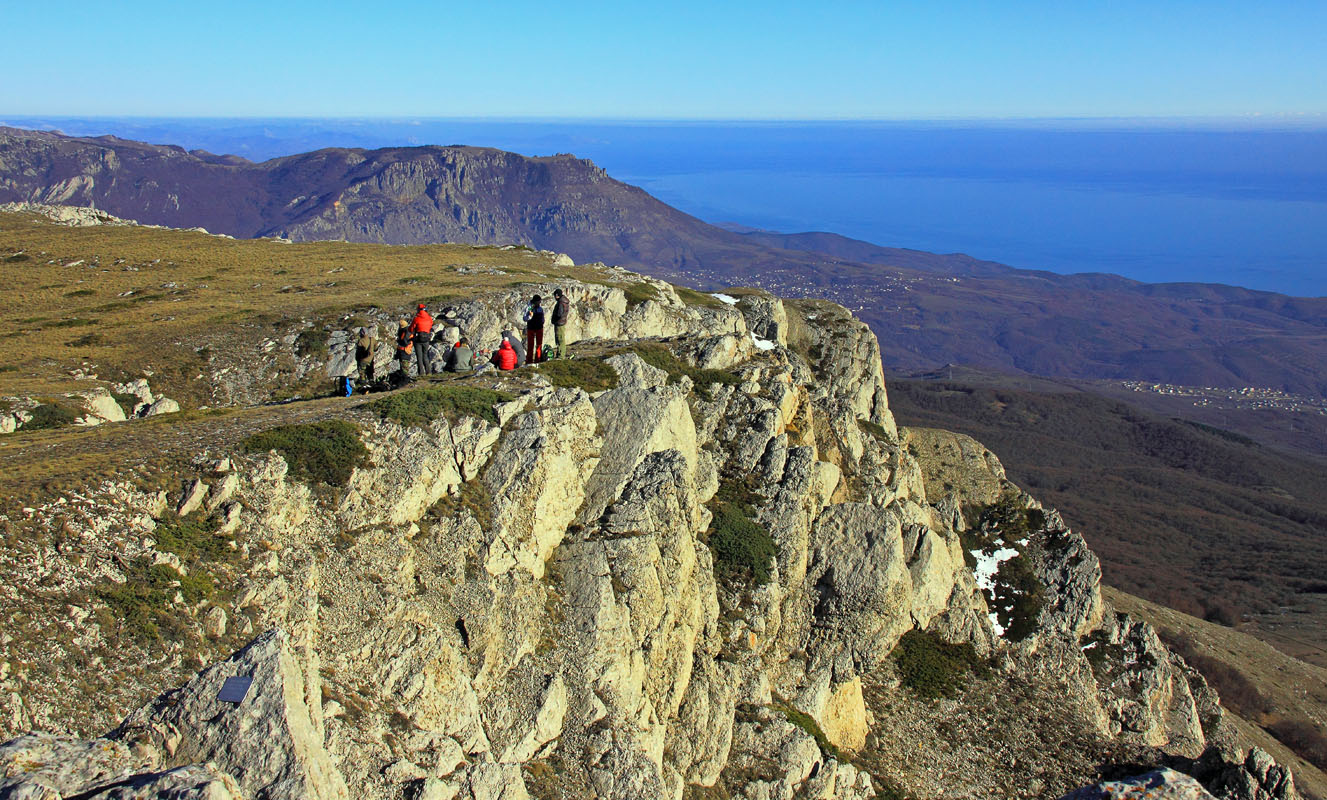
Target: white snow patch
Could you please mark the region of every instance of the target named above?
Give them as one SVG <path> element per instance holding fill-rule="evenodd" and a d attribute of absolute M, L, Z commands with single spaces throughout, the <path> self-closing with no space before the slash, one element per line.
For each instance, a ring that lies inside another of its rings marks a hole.
<path fill-rule="evenodd" d="M 729 295 L 721 293 L 711 293 L 712 296 L 724 303 L 728 305 L 735 305 L 738 303 L 738 299 Z"/>
<path fill-rule="evenodd" d="M 980 549 L 970 551 L 977 563 L 973 571 L 975 580 L 979 588 L 986 591 L 994 591 L 995 583 L 994 578 L 998 571 L 1001 563 L 1011 560 L 1019 555 L 1019 551 L 1013 548 L 1003 547 L 989 554 Z M 997 637 L 1004 637 L 1005 630 L 998 620 L 998 614 L 991 611 L 988 615 L 993 631 Z"/>
<path fill-rule="evenodd" d="M 772 350 L 777 346 L 775 342 L 763 339 L 758 337 L 752 332 L 751 336 L 753 343 L 758 350 L 765 351 Z"/>
<path fill-rule="evenodd" d="M 1081 650 L 1085 652 L 1098 646 L 1101 643 L 1097 641 L 1092 641 L 1087 644 L 1081 647 Z"/>

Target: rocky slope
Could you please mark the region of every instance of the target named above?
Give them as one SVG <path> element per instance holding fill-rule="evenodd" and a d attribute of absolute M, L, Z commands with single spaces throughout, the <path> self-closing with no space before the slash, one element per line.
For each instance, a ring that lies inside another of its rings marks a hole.
<path fill-rule="evenodd" d="M 1058 516 L 1008 482 L 996 457 L 966 436 L 898 428 L 890 411 L 876 336 L 831 303 L 787 304 L 762 292 L 691 306 L 661 281 L 638 303 L 613 286 L 559 282 L 577 298 L 577 365 L 606 364 L 608 378 L 552 367 L 442 379 L 429 387 L 442 405 L 429 407 L 417 388 L 387 396 L 395 406 L 344 398 L 315 405 L 320 415 L 349 425 L 366 454 L 346 462 L 345 480 L 317 481 L 306 451 L 245 447 L 246 409 L 209 421 L 223 438 L 196 444 L 191 468 L 169 494 L 114 479 L 35 504 L 5 520 L 0 731 L 19 737 L 0 747 L 0 797 L 504 798 L 1054 797 L 1123 768 L 1168 765 L 1195 776 L 1221 798 L 1296 798 L 1290 774 L 1235 737 L 1212 691 L 1141 622 L 1115 613 L 1102 598 L 1098 560 Z M 509 322 L 535 283 L 458 302 L 457 314 L 471 335 L 486 339 Z M 320 368 L 336 373 L 350 343 L 330 334 Z M 231 394 L 253 403 L 262 381 L 240 379 Z M 101 427 L 136 435 L 151 421 Z"/>

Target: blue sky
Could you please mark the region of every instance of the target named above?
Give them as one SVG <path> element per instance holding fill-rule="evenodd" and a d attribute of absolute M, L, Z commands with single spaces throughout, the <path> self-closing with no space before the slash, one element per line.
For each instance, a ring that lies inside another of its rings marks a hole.
<path fill-rule="evenodd" d="M 75 0 L 58 4 L 4 2 L 8 78 L 0 84 L 0 115 L 267 116 L 453 116 L 746 119 L 959 118 L 1309 115 L 1320 120 L 1327 109 L 1327 2 L 1016 2 L 713 2 L 548 2 L 435 3 L 413 2 L 90 2 Z"/>

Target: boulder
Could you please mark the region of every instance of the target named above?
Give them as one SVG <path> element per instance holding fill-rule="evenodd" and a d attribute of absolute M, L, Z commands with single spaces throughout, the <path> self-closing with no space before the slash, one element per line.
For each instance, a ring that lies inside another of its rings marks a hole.
<path fill-rule="evenodd" d="M 346 785 L 324 748 L 319 726 L 305 702 L 304 672 L 285 633 L 276 629 L 266 632 L 226 660 L 204 670 L 179 689 L 171 691 L 130 715 L 109 737 L 157 755 L 166 766 L 179 766 L 208 761 L 235 778 L 247 796 L 258 798 L 284 798 L 316 800 L 343 800 L 349 797 Z M 241 701 L 231 703 L 218 697 L 229 677 L 252 679 Z"/>
<path fill-rule="evenodd" d="M 160 398 L 149 406 L 143 414 L 146 418 L 159 415 L 179 412 L 181 408 L 177 402 L 168 398 Z"/>
<path fill-rule="evenodd" d="M 1077 790 L 1063 796 L 1059 800 L 1129 800 L 1146 797 L 1150 800 L 1217 800 L 1197 780 L 1168 768 L 1164 768 L 1142 775 L 1115 781 L 1104 782 Z"/>

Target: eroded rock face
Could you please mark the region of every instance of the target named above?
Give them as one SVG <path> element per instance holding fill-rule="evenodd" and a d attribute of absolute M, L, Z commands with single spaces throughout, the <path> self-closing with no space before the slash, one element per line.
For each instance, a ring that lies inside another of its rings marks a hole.
<path fill-rule="evenodd" d="M 721 380 L 673 378 L 628 352 L 607 359 L 620 383 L 595 395 L 541 381 L 493 409 L 496 422 L 467 416 L 414 428 L 357 416 L 371 458 L 340 491 L 295 481 L 281 455 L 232 453 L 173 494 L 127 500 L 140 538 L 167 512 L 211 518 L 243 555 L 244 579 L 230 597 L 195 611 L 200 638 L 261 634 L 245 648 L 129 716 L 106 740 L 19 741 L 5 747 L 49 750 L 51 792 L 102 775 L 138 781 L 116 789 L 178 796 L 498 798 L 544 797 L 550 780 L 571 796 L 681 799 L 691 786 L 751 799 L 875 797 L 872 777 L 841 754 L 871 752 L 873 722 L 863 687 L 909 629 L 926 629 L 1070 692 L 1096 735 L 1195 757 L 1209 744 L 1214 702 L 1146 625 L 1114 616 L 1101 600 L 1099 564 L 1079 536 L 1007 481 L 996 457 L 972 440 L 943 432 L 899 430 L 889 411 L 875 337 L 844 313 L 802 331 L 780 300 L 756 294 L 733 307 L 687 307 L 667 285 L 648 281 L 650 299 L 629 306 L 622 287 L 562 284 L 573 298 L 573 337 L 686 337 L 661 343 L 695 366 L 729 371 Z M 983 508 L 1006 500 L 1035 520 L 1022 556 L 1045 591 L 1030 636 L 1018 642 L 998 636 L 962 542 Z M 529 292 L 524 288 L 453 308 L 449 318 L 474 339 L 510 327 Z M 1256 758 L 1227 776 L 1264 792 L 1290 785 L 1285 772 Z M 252 677 L 250 691 L 238 706 L 216 698 L 227 677 Z"/>
<path fill-rule="evenodd" d="M 1143 796 L 1160 800 L 1216 800 L 1199 782 L 1188 776 L 1169 769 L 1162 769 L 1132 778 L 1106 782 L 1078 790 L 1063 796 L 1060 800 L 1122 800 Z"/>

